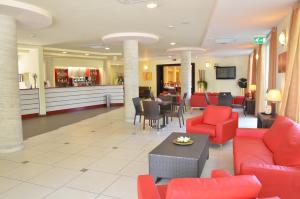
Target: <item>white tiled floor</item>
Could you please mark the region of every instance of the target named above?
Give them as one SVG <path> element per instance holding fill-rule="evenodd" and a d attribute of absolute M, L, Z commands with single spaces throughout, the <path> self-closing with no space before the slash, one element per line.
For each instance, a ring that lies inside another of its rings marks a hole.
<path fill-rule="evenodd" d="M 159 132 L 155 129 L 147 129 L 143 132 L 140 124 L 134 126 L 123 121 L 123 109 L 119 109 L 56 130 L 48 133 L 31 138 L 25 141 L 25 148 L 23 151 L 11 154 L 0 154 L 0 199 L 108 199 L 137 199 L 136 182 L 136 176 L 148 173 L 148 153 L 172 132 L 185 132 L 185 128 L 179 128 L 177 119 Z M 210 150 L 210 157 L 206 164 L 202 174 L 203 177 L 208 177 L 212 169 L 219 168 L 223 168 L 233 172 L 232 157 L 232 142 L 227 142 L 222 149 L 218 146 L 211 145 Z M 251 117 L 244 117 L 241 113 L 240 124 L 241 127 L 255 127 L 256 123 L 256 119 Z M 198 115 L 200 111 L 193 111 L 193 113 L 185 113 L 186 117 L 190 117 L 194 115 Z"/>

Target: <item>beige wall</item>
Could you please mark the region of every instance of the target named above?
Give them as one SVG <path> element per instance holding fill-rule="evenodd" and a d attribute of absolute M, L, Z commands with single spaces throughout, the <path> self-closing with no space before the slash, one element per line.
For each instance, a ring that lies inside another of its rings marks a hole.
<path fill-rule="evenodd" d="M 289 14 L 289 15 L 285 17 L 277 27 L 277 37 L 280 37 L 279 36 L 282 31 L 286 31 L 287 40 L 288 38 L 290 25 L 291 19 L 291 15 L 292 13 Z M 278 73 L 278 62 L 277 60 L 276 77 L 276 88 L 279 89 L 283 90 L 284 89 L 285 73 Z M 277 55 L 281 54 L 282 53 L 287 51 L 287 44 L 285 45 L 281 45 L 279 42 L 278 38 L 277 38 Z"/>
<path fill-rule="evenodd" d="M 200 58 L 192 61 L 195 63 L 195 76 L 196 74 L 195 82 L 195 87 L 197 92 L 198 88 L 197 82 L 199 79 L 198 70 L 203 68 L 206 72 L 206 80 L 208 83 L 208 91 L 211 92 L 230 91 L 234 95 L 240 95 L 241 93 L 240 89 L 237 84 L 237 80 L 242 77 L 247 78 L 248 66 L 248 56 L 237 56 L 235 57 L 221 57 L 217 58 L 210 57 L 209 60 L 212 64 L 218 63 L 221 66 L 236 66 L 237 74 L 235 80 L 216 80 L 215 71 L 214 67 L 206 68 L 205 65 L 208 59 L 206 58 Z M 153 93 L 156 94 L 156 65 L 163 64 L 173 64 L 180 63 L 180 60 L 175 61 L 167 60 L 158 60 L 154 61 L 140 61 L 139 80 L 139 86 L 151 86 Z M 152 72 L 152 81 L 144 81 L 141 74 L 145 71 Z M 146 65 L 148 66 L 148 70 L 145 70 L 144 67 Z"/>
<path fill-rule="evenodd" d="M 101 84 L 103 84 L 103 67 L 104 63 L 103 60 L 90 59 L 70 58 L 51 57 L 47 57 L 45 58 L 46 72 L 46 80 L 49 80 L 51 85 L 51 86 L 55 86 L 54 84 L 55 80 L 54 73 L 54 68 L 57 67 L 69 67 L 67 66 L 76 67 L 84 67 L 99 68 L 101 76 Z"/>

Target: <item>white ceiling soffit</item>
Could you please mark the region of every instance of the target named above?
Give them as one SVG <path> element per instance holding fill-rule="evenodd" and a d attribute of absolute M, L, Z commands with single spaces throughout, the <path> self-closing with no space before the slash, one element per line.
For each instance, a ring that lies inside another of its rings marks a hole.
<path fill-rule="evenodd" d="M 218 2 L 212 18 L 204 41 L 202 47 L 208 49 L 208 51 L 211 55 L 224 56 L 243 55 L 247 55 L 252 52 L 251 48 L 253 47 L 252 42 L 252 36 L 268 34 L 273 26 L 278 25 L 283 18 L 287 16 L 292 7 L 297 0 L 224 0 L 218 0 Z"/>
<path fill-rule="evenodd" d="M 31 3 L 47 10 L 53 15 L 54 21 L 53 25 L 46 29 L 35 31 L 30 31 L 22 29 L 18 31 L 18 42 L 28 44 L 42 45 L 50 47 L 100 52 L 108 52 L 103 48 L 90 48 L 93 44 L 101 46 L 101 39 L 104 35 L 116 32 L 139 32 L 152 33 L 160 37 L 160 41 L 154 44 L 144 44 L 140 45 L 140 55 L 144 57 L 158 56 L 166 54 L 166 49 L 170 48 L 170 42 L 176 42 L 178 46 L 191 46 L 200 47 L 203 41 L 211 15 L 215 5 L 216 0 L 161 0 L 157 1 L 159 5 L 156 9 L 149 9 L 145 6 L 147 2 L 136 3 L 129 5 L 121 3 L 117 0 L 20 0 L 19 1 Z M 122 52 L 122 48 L 121 44 L 109 45 L 110 49 L 109 52 Z M 168 28 L 169 24 L 175 26 L 175 28 Z"/>

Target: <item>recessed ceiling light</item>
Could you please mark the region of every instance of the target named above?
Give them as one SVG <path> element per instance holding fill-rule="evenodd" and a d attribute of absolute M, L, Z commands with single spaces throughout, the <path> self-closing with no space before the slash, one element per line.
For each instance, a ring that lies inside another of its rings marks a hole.
<path fill-rule="evenodd" d="M 175 42 L 171 42 L 171 43 L 169 44 L 173 46 L 177 44 Z"/>
<path fill-rule="evenodd" d="M 173 25 L 168 25 L 168 28 L 172 29 L 176 27 Z"/>
<path fill-rule="evenodd" d="M 154 2 L 151 2 L 147 3 L 147 8 L 151 9 L 156 8 L 157 8 L 158 4 Z"/>
<path fill-rule="evenodd" d="M 67 54 L 69 52 L 63 51 L 62 54 Z"/>
<path fill-rule="evenodd" d="M 171 59 L 172 57 L 173 56 L 169 56 L 167 57 Z"/>
<path fill-rule="evenodd" d="M 110 50 L 110 48 L 109 47 L 105 47 L 105 50 Z"/>
<path fill-rule="evenodd" d="M 85 53 L 86 57 L 87 56 L 91 55 L 89 53 Z"/>

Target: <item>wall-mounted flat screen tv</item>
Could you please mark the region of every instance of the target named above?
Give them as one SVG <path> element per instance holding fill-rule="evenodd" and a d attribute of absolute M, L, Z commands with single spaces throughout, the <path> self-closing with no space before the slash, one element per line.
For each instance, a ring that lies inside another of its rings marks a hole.
<path fill-rule="evenodd" d="M 216 79 L 236 79 L 236 67 L 234 66 L 229 66 L 223 67 L 218 66 L 214 67 L 216 68 Z"/>

